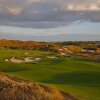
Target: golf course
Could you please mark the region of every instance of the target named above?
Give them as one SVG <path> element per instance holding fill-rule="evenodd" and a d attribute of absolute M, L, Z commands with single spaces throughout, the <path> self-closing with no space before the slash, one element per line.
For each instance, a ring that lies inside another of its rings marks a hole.
<path fill-rule="evenodd" d="M 51 59 L 46 56 L 51 55 L 52 55 L 52 52 L 47 52 L 31 50 L 15 50 L 5 49 L 1 49 L 0 52 L 0 71 L 4 72 L 8 74 L 13 75 L 19 78 L 27 80 L 35 81 L 41 84 L 43 84 L 51 87 L 55 87 L 72 95 L 76 97 L 80 100 L 100 100 L 100 63 L 96 62 L 88 61 L 84 60 L 80 57 L 63 57 L 53 58 Z M 40 62 L 36 63 L 33 64 L 33 63 L 22 64 L 20 63 L 6 62 L 5 59 L 8 59 L 12 57 L 17 57 L 21 58 L 26 57 L 33 57 L 33 58 L 37 57 L 41 57 L 42 60 Z M 27 54 L 24 53 L 27 52 Z"/>

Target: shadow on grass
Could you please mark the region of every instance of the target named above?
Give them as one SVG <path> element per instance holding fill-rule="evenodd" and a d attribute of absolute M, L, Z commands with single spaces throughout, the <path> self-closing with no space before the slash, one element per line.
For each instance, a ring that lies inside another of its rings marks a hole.
<path fill-rule="evenodd" d="M 29 70 L 26 68 L 8 68 L 10 69 L 1 70 L 4 72 L 9 72 L 7 73 L 13 72 L 17 72 Z"/>
<path fill-rule="evenodd" d="M 51 79 L 50 80 L 42 81 L 41 82 L 53 84 L 67 84 L 72 85 L 87 86 L 100 86 L 100 72 L 90 72 L 86 71 L 88 72 L 73 72 L 67 73 L 59 74 L 55 76 Z"/>
<path fill-rule="evenodd" d="M 50 62 L 46 65 L 51 65 L 62 64 L 60 63 L 64 62 L 64 60 L 57 59 L 55 60 L 48 61 Z"/>

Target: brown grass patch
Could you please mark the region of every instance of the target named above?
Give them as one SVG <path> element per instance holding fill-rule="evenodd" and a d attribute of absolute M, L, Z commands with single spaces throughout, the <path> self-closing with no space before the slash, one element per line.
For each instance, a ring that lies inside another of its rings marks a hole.
<path fill-rule="evenodd" d="M 40 85 L 34 82 L 31 82 L 16 78 L 16 77 L 8 75 L 5 74 L 0 72 L 0 100 L 77 100 L 74 97 L 69 95 L 69 94 L 62 92 L 55 88 L 51 88 L 43 85 Z"/>

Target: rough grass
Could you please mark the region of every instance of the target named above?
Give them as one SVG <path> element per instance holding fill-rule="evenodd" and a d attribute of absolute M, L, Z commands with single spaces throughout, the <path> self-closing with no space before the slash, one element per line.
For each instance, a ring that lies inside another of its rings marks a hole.
<path fill-rule="evenodd" d="M 0 73 L 0 100 L 76 100 L 76 99 L 68 94 L 66 94 L 57 90 L 58 89 L 51 88 L 46 86 L 40 85 L 36 83 L 31 82 L 22 80 L 17 78 L 13 76 L 9 76 L 3 73 Z"/>
<path fill-rule="evenodd" d="M 31 52 L 30 54 L 26 55 L 24 54 L 25 50 L 1 50 L 0 53 L 0 70 L 9 74 L 11 74 L 21 78 L 24 79 L 35 81 L 37 81 L 43 84 L 45 84 L 51 86 L 55 86 L 60 89 L 73 95 L 81 100 L 100 100 L 100 63 L 93 62 L 89 61 L 85 61 L 79 58 L 69 57 L 63 57 L 56 59 L 48 59 L 47 60 L 46 55 L 50 54 L 50 52 L 30 51 L 27 52 Z M 2 60 L 4 59 L 12 56 L 17 56 L 19 57 L 30 56 L 34 57 L 39 56 L 44 56 L 43 61 L 36 64 L 17 64 L 13 63 L 5 62 Z"/>

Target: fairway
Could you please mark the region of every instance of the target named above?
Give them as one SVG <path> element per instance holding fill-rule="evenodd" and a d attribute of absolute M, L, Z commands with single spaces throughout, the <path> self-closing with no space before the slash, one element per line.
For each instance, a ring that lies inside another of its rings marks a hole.
<path fill-rule="evenodd" d="M 72 95 L 73 95 L 81 100 L 100 100 L 100 63 L 85 61 L 84 62 L 81 58 L 69 57 L 60 57 L 55 59 L 51 59 L 47 58 L 47 55 L 51 54 L 51 52 L 34 51 L 26 50 L 0 50 L 0 71 L 7 72 L 5 73 L 11 74 L 23 79 L 29 80 L 36 81 L 43 84 L 59 88 L 59 89 L 69 93 Z M 8 62 L 6 62 L 3 60 L 10 57 L 14 57 L 12 56 L 21 57 L 21 58 L 29 56 L 34 57 L 42 57 L 42 61 L 35 64 L 20 64 Z M 29 52 L 28 53 L 26 56 L 25 52 Z"/>

